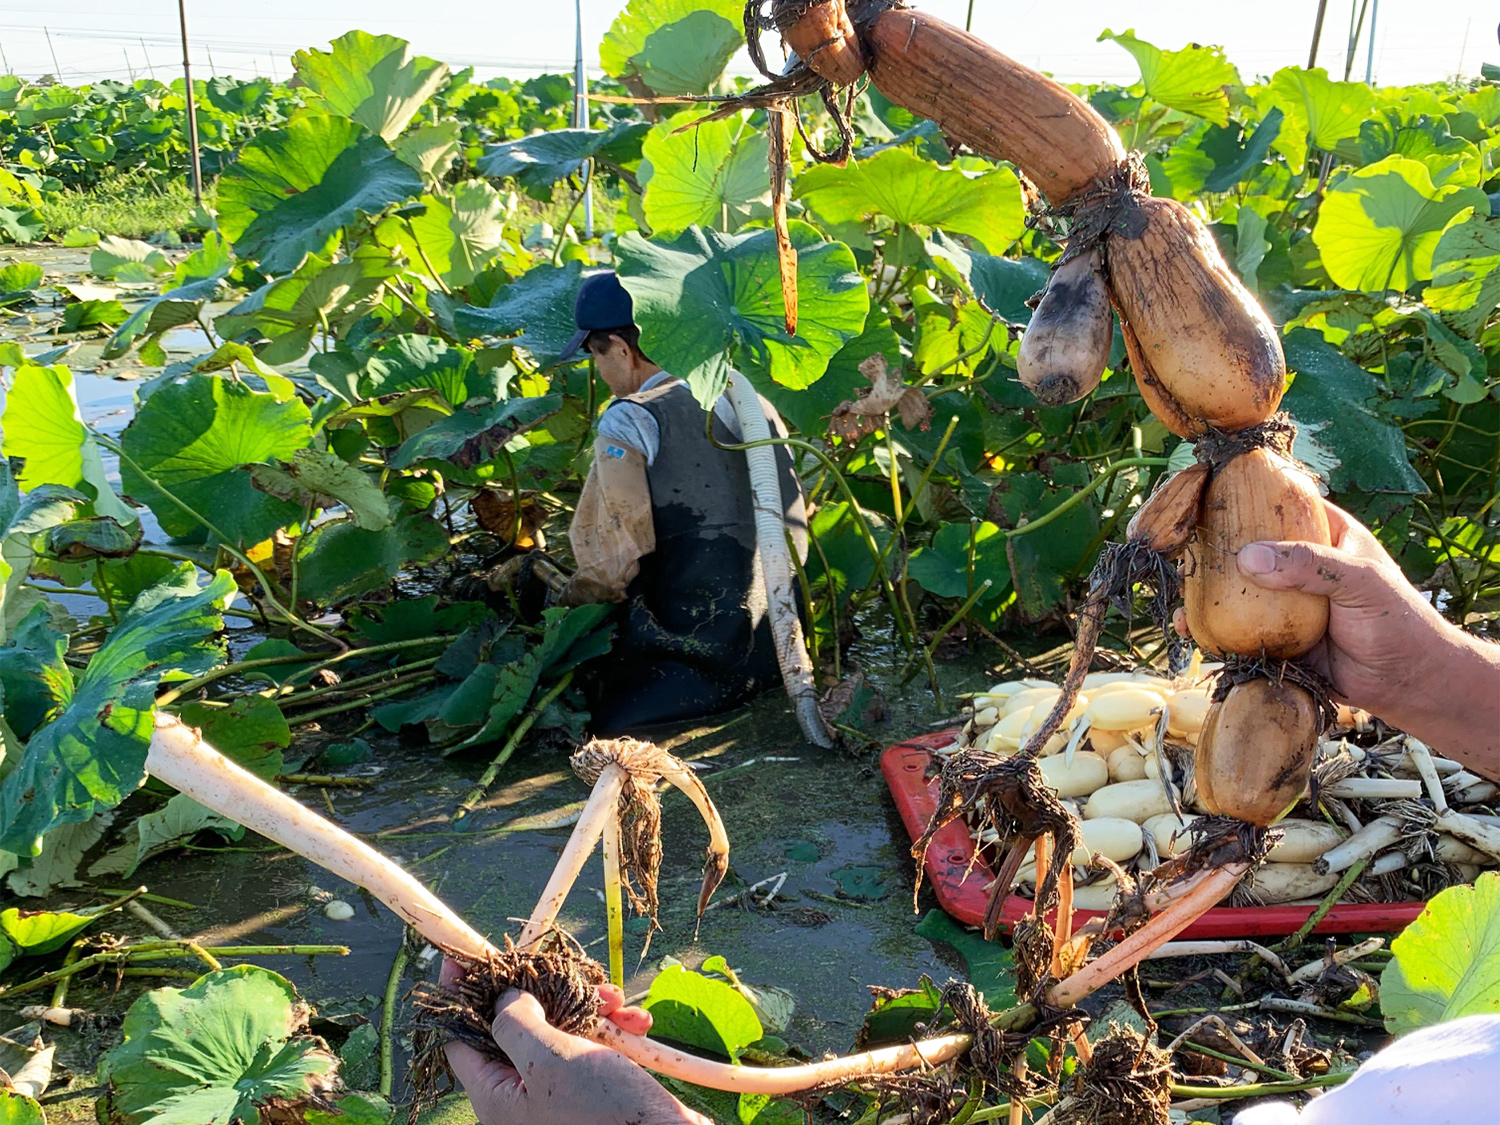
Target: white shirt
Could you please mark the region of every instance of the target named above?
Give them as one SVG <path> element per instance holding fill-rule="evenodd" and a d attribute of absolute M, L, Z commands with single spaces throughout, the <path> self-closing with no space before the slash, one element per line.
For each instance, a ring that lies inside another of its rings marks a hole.
<path fill-rule="evenodd" d="M 648 466 L 652 465 L 659 449 L 660 437 L 658 423 L 649 410 L 639 404 L 624 400 L 617 400 L 606 409 L 598 424 L 597 435 L 642 453 Z M 739 421 L 727 397 L 721 395 L 715 405 L 715 416 L 728 430 L 737 442 L 741 436 Z M 640 386 L 640 392 L 650 391 L 676 377 L 662 370 L 648 379 Z"/>
<path fill-rule="evenodd" d="M 1288 1103 L 1265 1103 L 1236 1114 L 1231 1125 L 1480 1125 L 1500 1119 L 1500 1015 L 1476 1015 L 1416 1031 L 1376 1054 L 1345 1084 L 1313 1100 L 1300 1113 Z"/>

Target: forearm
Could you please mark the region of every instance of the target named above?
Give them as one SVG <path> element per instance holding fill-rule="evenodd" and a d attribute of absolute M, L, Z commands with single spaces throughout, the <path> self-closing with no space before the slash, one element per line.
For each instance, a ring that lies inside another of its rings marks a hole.
<path fill-rule="evenodd" d="M 1490 779 L 1500 782 L 1500 645 L 1481 640 L 1452 625 L 1446 625 L 1430 644 L 1413 653 L 1412 674 L 1373 712 L 1384 721 L 1424 742 L 1441 754 Z"/>

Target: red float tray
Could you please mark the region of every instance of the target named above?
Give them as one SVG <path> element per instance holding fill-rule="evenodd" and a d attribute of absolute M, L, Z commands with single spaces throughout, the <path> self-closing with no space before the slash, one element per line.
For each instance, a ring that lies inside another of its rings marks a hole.
<path fill-rule="evenodd" d="M 986 887 L 993 879 L 993 871 L 981 860 L 973 860 L 973 842 L 961 822 L 955 820 L 936 834 L 926 856 L 925 871 L 942 908 L 962 923 L 981 926 L 987 903 Z M 926 776 L 935 750 L 947 746 L 958 737 L 952 730 L 917 737 L 894 745 L 882 752 L 881 767 L 906 829 L 914 840 L 925 828 L 936 805 L 937 781 Z M 1289 935 L 1298 930 L 1316 908 L 1290 905 L 1246 908 L 1214 907 L 1181 933 L 1181 939 L 1218 939 Z M 1424 902 L 1335 905 L 1312 932 L 1323 934 L 1398 932 L 1420 915 Z M 1031 910 L 1030 900 L 1011 895 L 1002 908 L 1002 927 L 1007 931 Z M 1087 922 L 1100 912 L 1077 911 L 1075 918 Z"/>

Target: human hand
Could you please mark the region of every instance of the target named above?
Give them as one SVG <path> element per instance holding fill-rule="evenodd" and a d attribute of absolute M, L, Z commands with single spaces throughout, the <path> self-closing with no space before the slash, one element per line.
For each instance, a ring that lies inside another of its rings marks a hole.
<path fill-rule="evenodd" d="M 498 1062 L 461 1043 L 449 1043 L 445 1049 L 450 1066 L 468 1094 L 481 1125 L 711 1125 L 706 1119 L 684 1108 L 644 1070 L 608 1048 L 549 1026 L 539 1002 L 530 994 L 511 989 L 498 1000 L 491 1034 L 513 1065 Z M 651 1027 L 651 1015 L 640 1008 L 624 1007 L 622 992 L 613 985 L 600 986 L 601 1016 L 632 1033 L 643 1034 Z M 445 962 L 442 979 L 451 981 L 458 970 Z"/>
<path fill-rule="evenodd" d="M 1236 555 L 1239 572 L 1256 585 L 1271 589 L 1293 589 L 1329 597 L 1330 617 L 1326 635 L 1302 660 L 1328 679 L 1338 700 L 1365 710 L 1490 776 L 1500 773 L 1500 648 L 1477 640 L 1450 623 L 1411 584 L 1371 532 L 1343 510 L 1325 501 L 1332 546 L 1301 542 L 1261 542 L 1244 545 Z"/>

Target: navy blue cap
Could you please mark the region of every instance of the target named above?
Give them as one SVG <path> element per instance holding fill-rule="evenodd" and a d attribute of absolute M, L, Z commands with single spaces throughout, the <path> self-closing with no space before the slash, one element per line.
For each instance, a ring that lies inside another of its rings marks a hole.
<path fill-rule="evenodd" d="M 614 271 L 602 271 L 586 278 L 579 289 L 575 305 L 575 321 L 578 331 L 570 340 L 559 357 L 562 362 L 575 356 L 591 332 L 621 329 L 633 324 L 633 303 L 630 295 L 620 282 Z"/>

